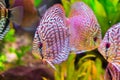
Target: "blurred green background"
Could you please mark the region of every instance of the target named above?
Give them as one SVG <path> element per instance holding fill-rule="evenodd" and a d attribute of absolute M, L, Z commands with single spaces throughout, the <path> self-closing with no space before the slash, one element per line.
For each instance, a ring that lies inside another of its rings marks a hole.
<path fill-rule="evenodd" d="M 55 72 L 55 80 L 104 80 L 104 74 L 107 63 L 97 50 L 96 48 L 96 50 L 84 53 L 79 55 L 71 54 L 69 56 L 68 60 L 59 65 L 55 65 L 57 70 Z M 25 33 L 21 35 L 19 33 L 18 35 L 15 29 L 14 29 L 12 24 L 9 25 L 12 27 L 5 37 L 1 42 L 0 40 L 0 73 L 2 73 L 12 68 L 23 65 L 24 66 L 28 66 L 33 63 L 33 64 L 37 61 L 39 61 L 39 55 L 31 53 L 32 46 L 33 34 Z M 102 32 L 102 36 L 103 38 L 106 32 L 112 25 L 117 23 L 120 22 L 120 0 L 61 0 L 58 1 L 61 2 L 65 10 L 66 16 L 68 16 L 70 11 L 71 6 L 74 2 L 81 1 L 85 2 L 93 11 L 96 16 L 101 27 Z M 44 0 L 32 0 L 34 1 L 34 5 L 38 10 L 41 6 L 41 4 L 49 5 L 51 1 L 57 1 L 55 0 L 50 0 L 50 2 L 49 3 L 45 3 Z M 47 80 L 47 78 L 43 76 L 43 80 Z M 56 3 L 51 4 L 52 5 Z M 32 59 L 31 57 L 32 55 Z M 38 63 L 37 65 L 39 65 Z"/>

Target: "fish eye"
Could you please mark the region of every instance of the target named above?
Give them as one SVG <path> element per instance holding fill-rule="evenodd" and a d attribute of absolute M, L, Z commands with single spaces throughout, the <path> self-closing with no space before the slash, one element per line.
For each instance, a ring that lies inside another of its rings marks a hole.
<path fill-rule="evenodd" d="M 44 45 L 40 42 L 39 41 L 38 47 L 41 49 L 43 46 Z"/>
<path fill-rule="evenodd" d="M 110 43 L 106 43 L 106 48 L 107 50 L 110 46 Z"/>
<path fill-rule="evenodd" d="M 96 42 L 98 38 L 96 37 L 93 38 L 94 42 Z"/>

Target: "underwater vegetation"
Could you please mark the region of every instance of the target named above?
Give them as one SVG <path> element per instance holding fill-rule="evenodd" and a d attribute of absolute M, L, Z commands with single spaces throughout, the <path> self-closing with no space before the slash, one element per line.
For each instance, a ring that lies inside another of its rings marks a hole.
<path fill-rule="evenodd" d="M 1 15 L 0 19 L 3 18 L 6 20 L 0 21 L 4 25 L 0 27 L 0 31 L 1 31 L 0 35 L 2 39 L 0 42 L 0 80 L 15 80 L 13 79 L 26 80 L 29 78 L 29 80 L 37 79 L 35 80 L 119 80 L 120 76 L 119 56 L 120 50 L 120 21 L 120 0 L 56 0 L 16 0 L 0 0 L 0 7 Z M 20 16 L 15 17 L 16 13 L 20 11 Z M 17 8 L 15 7 L 20 7 L 17 11 L 13 9 Z M 19 24 L 15 22 L 16 20 Z M 8 15 L 5 14 L 10 14 Z"/>
<path fill-rule="evenodd" d="M 75 66 L 75 59 L 76 55 L 74 54 L 70 54 L 66 62 L 63 62 L 60 66 L 56 65 L 56 67 L 58 71 L 55 72 L 55 80 L 97 80 L 95 79 L 99 80 L 103 80 L 103 78 L 104 70 L 101 68 L 102 64 L 101 60 L 98 58 L 96 58 L 96 56 L 92 54 L 87 55 L 79 59 L 79 61 Z M 92 60 L 93 59 L 95 60 Z"/>

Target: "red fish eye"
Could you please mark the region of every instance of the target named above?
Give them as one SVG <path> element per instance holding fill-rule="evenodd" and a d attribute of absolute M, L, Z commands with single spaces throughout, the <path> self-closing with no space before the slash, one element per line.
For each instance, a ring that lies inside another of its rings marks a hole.
<path fill-rule="evenodd" d="M 36 31 L 36 34 L 38 34 L 38 31 Z"/>
<path fill-rule="evenodd" d="M 106 48 L 109 48 L 110 47 L 110 43 L 106 43 Z"/>
<path fill-rule="evenodd" d="M 92 39 L 96 42 L 97 41 L 97 37 L 95 37 Z"/>
<path fill-rule="evenodd" d="M 41 49 L 43 46 L 44 45 L 40 42 L 39 41 L 38 47 Z"/>

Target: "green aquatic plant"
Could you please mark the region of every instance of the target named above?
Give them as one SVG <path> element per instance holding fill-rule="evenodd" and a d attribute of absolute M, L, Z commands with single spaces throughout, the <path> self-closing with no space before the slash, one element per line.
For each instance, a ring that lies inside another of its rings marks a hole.
<path fill-rule="evenodd" d="M 14 36 L 15 30 L 14 29 L 10 29 L 3 40 L 0 41 L 0 46 L 1 44 L 0 49 L 0 70 L 4 70 L 5 68 L 4 61 L 5 63 L 7 59 L 4 51 L 2 50 L 5 48 L 5 44 L 10 42 L 14 42 L 15 41 L 15 37 Z"/>
<path fill-rule="evenodd" d="M 62 0 L 62 3 L 67 17 L 69 15 L 70 7 L 71 4 L 70 3 L 68 0 Z"/>
<path fill-rule="evenodd" d="M 17 57 L 17 59 L 16 63 L 19 65 L 21 65 L 23 63 L 22 60 L 23 56 L 29 51 L 30 51 L 30 48 L 32 47 L 28 46 L 22 46 L 18 49 L 13 48 L 9 48 L 9 50 L 11 53 L 15 53 Z"/>
<path fill-rule="evenodd" d="M 30 50 L 30 46 L 26 45 L 27 46 L 22 46 L 18 49 L 17 49 L 13 46 L 12 45 L 11 47 L 7 45 L 11 45 L 11 44 L 16 42 L 15 30 L 12 28 L 11 28 L 6 35 L 3 40 L 0 41 L 0 46 L 1 44 L 0 51 L 1 51 L 0 56 L 0 70 L 4 70 L 6 67 L 5 68 L 6 62 L 4 65 L 5 60 L 4 62 L 5 59 L 7 62 L 7 64 L 11 63 L 8 61 L 6 60 L 10 60 L 6 58 L 8 57 L 6 57 L 8 53 L 9 54 L 13 54 L 13 52 L 16 56 L 17 60 L 11 62 L 15 62 L 19 65 L 20 64 L 22 64 L 22 58 L 28 50 L 29 52 Z"/>
<path fill-rule="evenodd" d="M 6 43 L 11 43 L 15 41 L 16 40 L 15 35 L 15 31 L 12 27 L 8 32 L 3 39 L 3 40 L 0 41 L 0 45 L 4 45 L 0 48 L 1 49 L 2 47 L 3 49 Z"/>
<path fill-rule="evenodd" d="M 104 74 L 104 70 L 102 68 L 102 64 L 101 60 L 97 57 L 96 56 L 96 55 L 91 54 L 87 54 L 87 55 L 81 58 L 80 59 L 76 65 L 75 64 L 75 59 L 76 55 L 74 54 L 70 54 L 70 55 L 67 61 L 62 63 L 61 65 L 56 65 L 56 69 L 57 69 L 55 73 L 55 80 L 103 80 L 102 75 Z M 93 57 L 95 60 L 92 60 Z"/>
<path fill-rule="evenodd" d="M 43 0 L 34 0 L 34 3 L 35 7 L 39 7 L 39 6 L 42 1 Z"/>
<path fill-rule="evenodd" d="M 17 61 L 18 65 L 22 60 L 21 61 L 22 58 L 26 53 L 27 52 L 30 50 L 30 46 L 22 46 L 22 48 L 21 46 L 19 50 L 15 50 L 15 52 L 17 56 L 18 60 Z"/>
<path fill-rule="evenodd" d="M 5 69 L 4 61 L 5 62 L 6 62 L 6 58 L 5 54 L 1 53 L 0 54 L 0 71 Z"/>
<path fill-rule="evenodd" d="M 15 40 L 15 30 L 14 29 L 10 29 L 3 40 L 5 42 L 14 42 Z"/>

